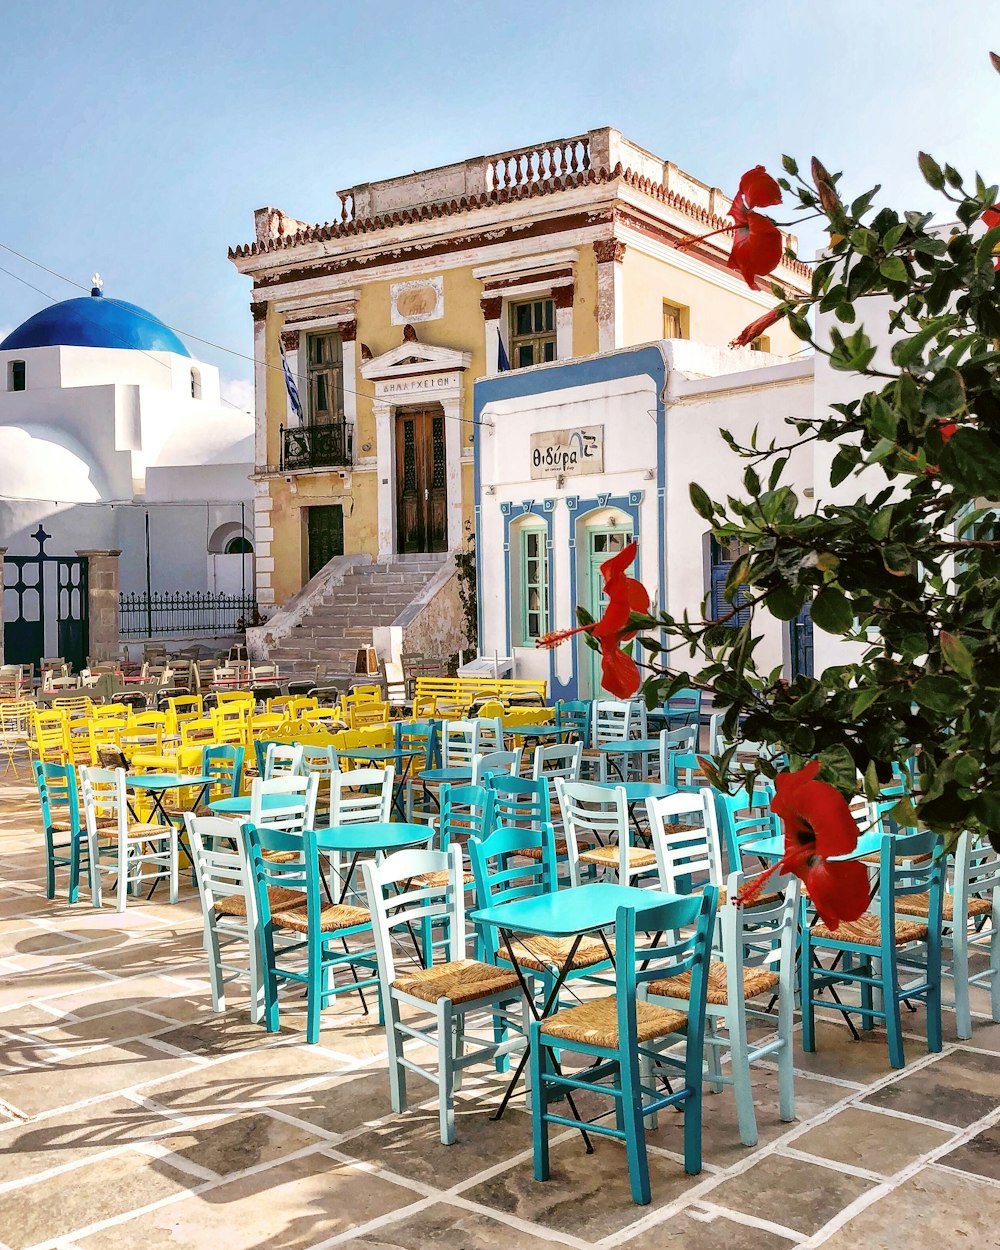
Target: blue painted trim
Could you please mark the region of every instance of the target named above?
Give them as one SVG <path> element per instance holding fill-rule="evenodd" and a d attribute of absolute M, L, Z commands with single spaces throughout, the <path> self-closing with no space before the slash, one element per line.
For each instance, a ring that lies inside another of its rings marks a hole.
<path fill-rule="evenodd" d="M 543 519 L 546 530 L 547 584 L 549 629 L 552 629 L 552 616 L 554 605 L 554 562 L 552 557 L 553 541 L 553 514 L 556 500 L 551 498 L 540 501 L 525 500 L 518 504 L 508 501 L 500 502 L 500 508 L 504 524 L 503 537 L 505 604 L 505 655 L 512 655 L 511 592 L 511 576 L 512 570 L 510 532 L 511 526 L 526 516 L 533 515 Z M 554 653 L 549 651 L 550 689 L 554 678 Z"/>

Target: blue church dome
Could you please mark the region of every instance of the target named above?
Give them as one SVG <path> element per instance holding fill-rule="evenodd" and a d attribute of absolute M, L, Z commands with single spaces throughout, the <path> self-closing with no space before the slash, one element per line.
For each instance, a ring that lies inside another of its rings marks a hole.
<path fill-rule="evenodd" d="M 47 307 L 26 320 L 0 343 L 0 350 L 19 350 L 50 346 L 70 346 L 167 352 L 189 357 L 190 353 L 176 334 L 149 312 L 137 306 L 120 300 L 103 298 L 100 286 L 94 286 L 90 297 L 73 298 Z"/>

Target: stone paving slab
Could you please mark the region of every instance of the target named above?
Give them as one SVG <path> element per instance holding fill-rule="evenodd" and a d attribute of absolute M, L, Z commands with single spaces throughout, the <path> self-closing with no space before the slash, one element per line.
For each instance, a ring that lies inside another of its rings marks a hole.
<path fill-rule="evenodd" d="M 0 778 L 0 1245 L 15 1250 L 263 1250 L 355 1245 L 373 1250 L 535 1250 L 624 1246 L 634 1250 L 881 1250 L 939 1250 L 943 1243 L 1000 1248 L 1000 1026 L 986 1019 L 986 996 L 976 995 L 974 1038 L 959 1043 L 946 1011 L 944 1054 L 927 1055 L 920 1012 L 905 1018 L 907 1069 L 891 1071 L 881 1030 L 854 1042 L 839 1018 L 819 1013 L 817 1053 L 804 1055 L 796 1035 L 796 1121 L 778 1120 L 775 1067 L 764 1061 L 753 1072 L 760 1142 L 749 1150 L 739 1142 L 731 1091 L 704 1097 L 704 1172 L 689 1178 L 682 1165 L 682 1116 L 664 1112 L 649 1139 L 653 1202 L 643 1209 L 631 1203 L 623 1148 L 603 1138 L 588 1156 L 576 1131 L 553 1133 L 551 1181 L 542 1185 L 532 1177 L 530 1121 L 519 1098 L 499 1124 L 491 1118 L 506 1080 L 489 1067 L 470 1071 L 457 1105 L 458 1144 L 441 1147 L 432 1086 L 410 1077 L 410 1110 L 399 1118 L 390 1111 L 383 1032 L 353 997 L 344 996 L 325 1013 L 319 1046 L 305 1045 L 302 999 L 285 1001 L 277 1037 L 250 1022 L 245 991 L 227 990 L 227 1012 L 211 1011 L 197 897 L 186 879 L 180 903 L 131 901 L 125 914 L 66 903 L 63 875 L 58 899 L 45 901 L 43 852 L 36 800 L 28 785 Z"/>

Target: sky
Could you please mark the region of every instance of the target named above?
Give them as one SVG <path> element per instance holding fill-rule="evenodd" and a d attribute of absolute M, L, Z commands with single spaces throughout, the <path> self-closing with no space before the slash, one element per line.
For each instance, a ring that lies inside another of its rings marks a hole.
<path fill-rule="evenodd" d="M 1000 81 L 986 54 L 1000 47 L 1000 2 L 991 0 L 870 0 L 865 5 L 793 0 L 551 0 L 540 2 L 296 0 L 294 4 L 191 0 L 36 0 L 4 9 L 0 112 L 6 134 L 0 223 L 0 337 L 48 302 L 81 292 L 5 247 L 88 289 L 93 271 L 103 274 L 106 293 L 147 308 L 173 327 L 219 346 L 186 339 L 193 356 L 220 366 L 230 402 L 252 405 L 250 284 L 227 260 L 227 247 L 253 238 L 253 209 L 270 204 L 311 223 L 339 217 L 337 189 L 607 125 L 706 182 L 732 192 L 743 170 L 759 162 L 776 171 L 783 151 L 842 171 L 850 195 L 881 182 L 883 200 L 899 209 L 940 207 L 915 168 L 920 148 L 990 182 L 1000 181 Z M 810 255 L 819 238 L 802 232 L 802 252 Z"/>

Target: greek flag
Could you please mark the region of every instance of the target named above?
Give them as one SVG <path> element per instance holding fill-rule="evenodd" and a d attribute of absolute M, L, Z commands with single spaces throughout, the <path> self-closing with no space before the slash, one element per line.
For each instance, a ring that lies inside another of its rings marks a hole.
<path fill-rule="evenodd" d="M 303 414 L 302 407 L 297 387 L 288 363 L 283 345 L 281 345 L 280 350 L 282 366 L 288 395 L 294 413 L 301 421 Z"/>
<path fill-rule="evenodd" d="M 498 349 L 497 366 L 498 372 L 510 371 L 511 366 L 509 360 L 500 332 L 498 327 L 497 331 L 498 337 Z"/>

